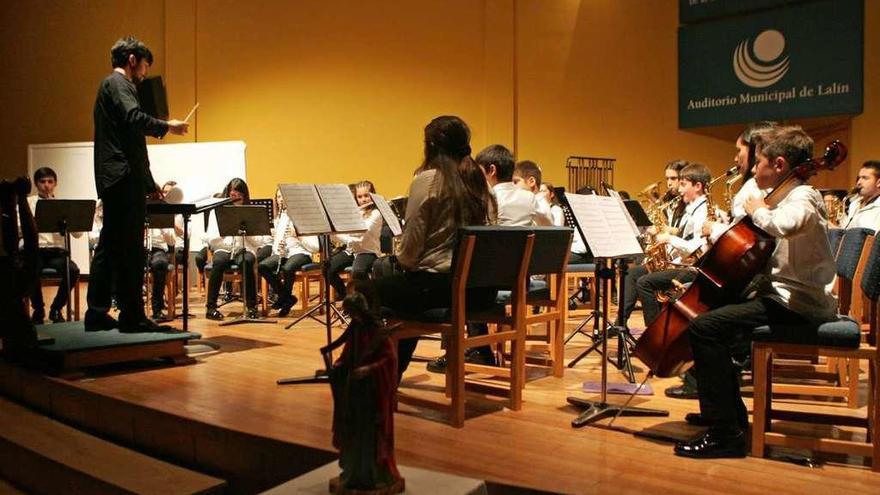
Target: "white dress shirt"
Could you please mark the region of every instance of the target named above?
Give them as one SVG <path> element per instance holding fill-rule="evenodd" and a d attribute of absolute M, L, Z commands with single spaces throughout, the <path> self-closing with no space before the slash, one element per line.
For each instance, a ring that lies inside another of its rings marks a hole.
<path fill-rule="evenodd" d="M 65 245 L 64 237 L 59 233 L 55 232 L 51 233 L 43 233 L 41 231 L 38 235 L 38 248 L 56 248 L 63 249 Z M 32 195 L 27 198 L 31 211 L 32 215 L 36 215 L 36 205 L 39 200 L 51 200 L 55 198 L 41 198 L 37 195 Z M 72 232 L 71 236 L 75 238 L 79 238 L 82 236 L 82 232 Z"/>
<path fill-rule="evenodd" d="M 216 210 L 210 211 L 208 227 L 205 235 L 207 244 L 213 252 L 218 252 L 223 251 L 232 253 L 234 247 L 236 251 L 242 248 L 240 236 L 228 236 L 224 237 L 220 236 L 216 216 Z M 244 236 L 244 248 L 248 251 L 255 254 L 260 247 L 264 245 L 264 236 Z"/>
<path fill-rule="evenodd" d="M 346 251 L 356 256 L 359 254 L 371 253 L 378 256 L 381 254 L 380 239 L 381 230 L 383 223 L 381 215 L 377 208 L 372 208 L 364 219 L 367 229 L 365 232 L 356 234 L 340 234 L 333 236 L 338 240 L 346 243 Z"/>
<path fill-rule="evenodd" d="M 863 198 L 859 197 L 849 205 L 846 222 L 840 227 L 844 229 L 853 228 L 867 228 L 877 231 L 880 227 L 880 202 L 876 198 L 862 207 Z"/>
<path fill-rule="evenodd" d="M 702 247 L 705 241 L 701 238 L 701 230 L 708 217 L 708 207 L 706 195 L 701 195 L 686 205 L 685 209 L 679 224 L 681 228 L 679 236 L 670 236 L 668 242 L 674 263 L 678 263 Z"/>
<path fill-rule="evenodd" d="M 766 267 L 762 278 L 770 283 L 757 283 L 757 295 L 768 296 L 796 312 L 815 321 L 830 321 L 836 317 L 837 300 L 833 293 L 836 269 L 827 236 L 827 223 L 824 203 L 820 193 L 807 184 L 795 187 L 774 209 L 762 208 L 751 214 L 754 224 L 777 239 L 777 245 Z"/>
<path fill-rule="evenodd" d="M 552 219 L 549 202 L 542 196 L 537 196 L 533 193 L 516 186 L 511 182 L 503 182 L 495 185 L 493 191 L 496 197 L 498 208 L 498 224 L 505 226 L 532 226 L 536 225 L 547 226 L 552 225 Z"/>
<path fill-rule="evenodd" d="M 149 248 L 152 249 L 168 250 L 168 246 L 175 246 L 175 233 L 173 228 L 164 228 L 162 229 L 156 228 L 154 229 L 149 229 Z"/>
<path fill-rule="evenodd" d="M 729 224 L 721 222 L 715 222 L 712 226 L 710 240 L 713 244 L 730 226 L 746 216 L 745 203 L 749 200 L 755 198 L 764 198 L 770 190 L 765 191 L 758 188 L 755 178 L 751 178 L 742 185 L 740 189 L 734 196 L 731 203 L 731 210 L 732 218 Z"/>

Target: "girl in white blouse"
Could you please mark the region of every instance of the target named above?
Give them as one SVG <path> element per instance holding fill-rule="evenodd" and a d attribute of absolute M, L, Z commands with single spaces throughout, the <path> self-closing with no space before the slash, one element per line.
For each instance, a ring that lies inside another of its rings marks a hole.
<path fill-rule="evenodd" d="M 365 180 L 356 184 L 353 191 L 358 205 L 361 209 L 366 227 L 366 232 L 354 234 L 338 234 L 334 236 L 334 240 L 345 243 L 345 248 L 332 256 L 330 261 L 329 282 L 334 289 L 336 301 L 343 299 L 346 293 L 345 285 L 339 275 L 346 267 L 352 266 L 352 280 L 364 280 L 368 278 L 373 264 L 381 252 L 380 245 L 380 237 L 383 221 L 380 213 L 372 201 L 371 193 L 375 194 L 376 190 L 372 182 Z"/>

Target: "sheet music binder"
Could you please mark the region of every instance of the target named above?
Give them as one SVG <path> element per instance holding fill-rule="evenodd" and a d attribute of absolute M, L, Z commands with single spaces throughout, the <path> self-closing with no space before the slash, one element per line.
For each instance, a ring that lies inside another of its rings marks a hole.
<path fill-rule="evenodd" d="M 76 200 L 56 199 L 42 200 L 37 201 L 34 214 L 37 230 L 41 233 L 60 233 L 63 226 L 68 233 L 87 232 L 92 229 L 96 200 Z"/>
<path fill-rule="evenodd" d="M 566 198 L 574 216 L 578 227 L 591 251 L 596 258 L 617 258 L 631 256 L 644 253 L 637 239 L 639 235 L 635 223 L 619 200 L 607 196 L 566 194 Z"/>
<path fill-rule="evenodd" d="M 373 201 L 381 215 L 395 237 L 402 234 L 402 229 L 400 221 L 392 209 L 389 203 L 385 200 L 383 196 L 377 194 L 371 193 Z"/>
<path fill-rule="evenodd" d="M 355 233 L 367 231 L 361 211 L 358 207 L 348 187 L 343 184 L 280 184 L 279 188 L 286 205 L 288 214 L 292 222 L 296 235 L 312 235 L 334 233 Z"/>

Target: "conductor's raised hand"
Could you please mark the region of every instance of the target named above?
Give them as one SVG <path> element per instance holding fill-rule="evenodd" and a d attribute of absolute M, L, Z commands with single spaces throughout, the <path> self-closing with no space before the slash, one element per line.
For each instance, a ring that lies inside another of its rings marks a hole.
<path fill-rule="evenodd" d="M 169 120 L 167 123 L 169 131 L 173 134 L 180 135 L 185 135 L 188 131 L 189 125 L 187 122 L 178 120 Z"/>

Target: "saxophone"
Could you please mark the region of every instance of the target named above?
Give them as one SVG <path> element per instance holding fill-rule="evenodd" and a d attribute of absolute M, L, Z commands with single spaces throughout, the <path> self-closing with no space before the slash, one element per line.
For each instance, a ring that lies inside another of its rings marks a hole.
<path fill-rule="evenodd" d="M 655 204 L 648 213 L 649 217 L 654 225 L 656 232 L 654 235 L 649 236 L 645 243 L 645 255 L 643 263 L 648 272 L 652 272 L 665 270 L 671 267 L 671 259 L 666 244 L 656 242 L 656 233 L 662 232 L 668 224 L 666 210 L 668 209 L 675 210 L 681 200 L 681 196 L 676 196 L 670 200 L 661 204 Z"/>

